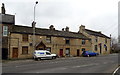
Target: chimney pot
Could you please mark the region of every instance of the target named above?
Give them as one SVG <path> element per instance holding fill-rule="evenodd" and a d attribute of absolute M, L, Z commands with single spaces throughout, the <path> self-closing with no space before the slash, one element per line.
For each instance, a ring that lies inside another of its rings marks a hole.
<path fill-rule="evenodd" d="M 1 12 L 3 14 L 5 14 L 5 7 L 4 3 L 2 3 Z"/>
<path fill-rule="evenodd" d="M 55 30 L 54 26 L 52 25 L 48 28 L 51 30 Z"/>
<path fill-rule="evenodd" d="M 65 26 L 67 27 L 65 28 L 68 33 L 69 31 L 69 27 Z"/>

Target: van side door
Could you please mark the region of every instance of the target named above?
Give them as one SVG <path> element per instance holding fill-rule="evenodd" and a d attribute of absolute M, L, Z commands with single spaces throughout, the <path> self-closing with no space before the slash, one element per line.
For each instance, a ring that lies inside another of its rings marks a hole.
<path fill-rule="evenodd" d="M 52 58 L 52 56 L 50 52 L 46 52 L 46 57 L 48 58 Z"/>

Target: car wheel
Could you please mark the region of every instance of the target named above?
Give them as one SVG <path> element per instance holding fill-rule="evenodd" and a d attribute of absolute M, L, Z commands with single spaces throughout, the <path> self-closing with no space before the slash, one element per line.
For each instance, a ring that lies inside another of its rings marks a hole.
<path fill-rule="evenodd" d="M 86 55 L 89 57 L 90 57 L 90 55 Z"/>

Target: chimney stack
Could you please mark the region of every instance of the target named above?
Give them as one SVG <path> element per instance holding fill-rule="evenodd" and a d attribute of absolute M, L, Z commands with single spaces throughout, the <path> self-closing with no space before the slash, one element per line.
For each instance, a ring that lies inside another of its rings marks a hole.
<path fill-rule="evenodd" d="M 2 14 L 6 14 L 4 13 L 6 12 L 4 3 L 2 3 L 1 12 Z"/>
<path fill-rule="evenodd" d="M 62 28 L 62 31 L 64 31 L 64 28 Z"/>
<path fill-rule="evenodd" d="M 83 25 L 82 24 L 79 28 L 79 33 L 83 33 L 84 29 L 85 31 L 85 26 Z"/>
<path fill-rule="evenodd" d="M 54 26 L 52 25 L 48 28 L 51 30 L 55 30 Z"/>

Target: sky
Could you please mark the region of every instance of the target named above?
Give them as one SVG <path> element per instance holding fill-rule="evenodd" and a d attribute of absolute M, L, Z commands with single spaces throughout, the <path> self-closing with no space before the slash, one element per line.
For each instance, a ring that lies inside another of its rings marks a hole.
<path fill-rule="evenodd" d="M 36 9 L 35 14 L 36 14 L 35 19 L 36 23 L 37 21 L 36 27 L 42 28 L 46 28 L 48 29 L 50 25 L 54 25 L 55 29 L 57 30 L 61 30 L 67 26 L 68 26 L 70 31 L 74 32 L 78 32 L 79 30 L 80 25 L 85 25 L 86 28 L 89 29 L 97 31 L 101 31 L 104 34 L 108 36 L 112 35 L 112 37 L 117 38 L 118 36 L 118 3 L 120 0 L 37 0 L 38 2 L 35 9 Z M 15 15 L 15 23 L 16 25 L 31 26 L 31 24 L 34 19 L 34 8 L 36 0 L 4 0 L 0 1 L 0 8 L 4 2 L 6 10 L 6 14 L 10 14 Z"/>

